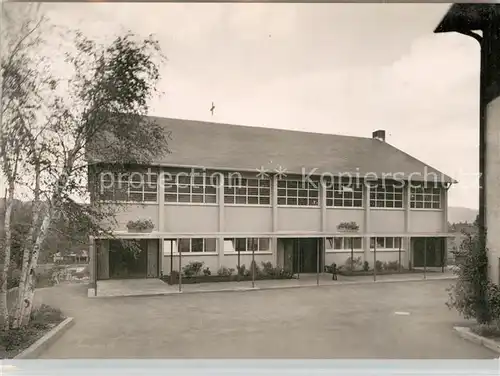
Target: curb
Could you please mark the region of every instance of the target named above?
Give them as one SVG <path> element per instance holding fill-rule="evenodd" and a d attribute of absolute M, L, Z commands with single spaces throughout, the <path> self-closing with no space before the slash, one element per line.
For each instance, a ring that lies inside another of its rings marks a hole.
<path fill-rule="evenodd" d="M 88 297 L 93 299 L 97 298 L 102 299 L 136 297 L 168 296 L 176 295 L 197 294 L 224 292 L 241 292 L 258 291 L 282 289 L 309 288 L 314 287 L 328 287 L 352 285 L 356 285 L 371 284 L 375 283 L 379 284 L 388 283 L 397 283 L 437 281 L 450 280 L 457 279 L 453 276 L 451 277 L 427 278 L 409 279 L 401 280 L 395 279 L 379 280 L 375 281 L 371 280 L 367 281 L 342 281 L 332 284 L 323 284 L 317 285 L 316 283 L 282 286 L 265 286 L 245 287 L 240 287 L 217 289 L 210 289 L 194 291 L 170 291 L 132 294 L 111 296 L 95 296 L 95 291 L 92 287 L 88 289 Z"/>
<path fill-rule="evenodd" d="M 491 339 L 486 338 L 477 334 L 473 333 L 471 329 L 467 327 L 454 327 L 454 329 L 458 334 L 462 338 L 469 341 L 487 348 L 495 352 L 500 354 L 500 344 L 495 341 Z"/>
<path fill-rule="evenodd" d="M 30 346 L 13 358 L 16 359 L 37 359 L 41 354 L 44 351 L 49 347 L 67 330 L 74 325 L 74 319 L 71 317 L 66 318 L 66 319 L 56 326 Z"/>

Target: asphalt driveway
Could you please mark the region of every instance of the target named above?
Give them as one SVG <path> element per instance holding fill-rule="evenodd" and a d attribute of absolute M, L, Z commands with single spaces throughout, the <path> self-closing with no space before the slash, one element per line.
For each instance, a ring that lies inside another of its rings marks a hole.
<path fill-rule="evenodd" d="M 229 292 L 169 296 L 90 299 L 86 297 L 86 286 L 61 286 L 37 291 L 37 300 L 60 308 L 75 319 L 77 323 L 43 354 L 43 358 L 470 358 L 497 358 L 493 352 L 459 338 L 452 329 L 454 325 L 463 323 L 456 313 L 448 310 L 444 303 L 447 297 L 446 288 L 451 281 L 414 282 L 333 286 L 245 292 Z M 409 315 L 399 315 L 394 312 L 407 312 Z"/>

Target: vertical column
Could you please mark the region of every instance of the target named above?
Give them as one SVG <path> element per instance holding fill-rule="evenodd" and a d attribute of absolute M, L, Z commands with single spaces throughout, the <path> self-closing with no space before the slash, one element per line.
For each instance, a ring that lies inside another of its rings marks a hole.
<path fill-rule="evenodd" d="M 404 201 L 405 211 L 404 215 L 405 217 L 404 226 L 404 230 L 405 234 L 409 234 L 411 231 L 410 215 L 411 211 L 411 181 L 408 181 L 404 188 Z M 404 253 L 404 259 L 403 264 L 409 267 L 411 260 L 411 241 L 409 236 L 405 235 L 402 239 L 403 244 L 405 252 Z"/>
<path fill-rule="evenodd" d="M 224 236 L 222 235 L 225 231 L 225 218 L 224 195 L 224 177 L 221 172 L 218 177 L 217 183 L 218 187 L 217 186 L 218 200 L 218 229 L 219 235 L 217 240 L 218 260 L 218 269 L 223 266 L 224 260 L 223 262 L 224 254 Z"/>
<path fill-rule="evenodd" d="M 364 195 L 364 234 L 370 233 L 371 229 L 370 206 L 370 184 L 364 181 L 363 180 L 364 188 L 363 187 Z M 370 253 L 370 238 L 364 236 L 363 243 L 364 256 L 364 260 L 371 264 Z M 374 267 L 376 265 L 371 265 Z"/>
<path fill-rule="evenodd" d="M 162 277 L 163 277 L 163 273 L 164 269 L 163 267 L 164 257 L 164 240 L 161 236 L 158 240 L 159 244 L 158 249 L 158 261 L 159 265 L 158 266 L 159 276 Z"/>
<path fill-rule="evenodd" d="M 273 175 L 271 181 L 271 193 L 272 215 L 272 231 L 273 235 L 271 239 L 271 244 L 273 255 L 274 262 L 273 263 L 274 265 L 278 265 L 278 252 L 277 241 L 278 221 L 278 209 L 277 205 L 278 189 L 278 180 L 277 175 Z"/>
<path fill-rule="evenodd" d="M 166 232 L 166 230 L 164 220 L 164 215 L 165 207 L 164 202 L 165 194 L 165 185 L 163 173 L 163 169 L 160 169 L 159 172 L 157 180 L 158 188 L 157 187 L 158 193 L 158 227 L 157 231 L 160 232 Z"/>
<path fill-rule="evenodd" d="M 109 249 L 110 243 L 108 239 L 103 239 L 100 241 L 100 245 L 97 253 L 98 255 L 97 260 L 99 264 L 99 269 L 98 267 L 99 273 L 98 278 L 101 279 L 109 279 Z"/>
<path fill-rule="evenodd" d="M 441 190 L 443 191 L 442 197 L 443 219 L 443 231 L 444 233 L 448 233 L 448 187 Z M 444 237 L 441 246 L 443 247 L 441 251 L 442 253 L 441 258 L 442 264 L 443 262 L 442 268 L 446 265 L 448 254 L 447 249 L 448 251 L 448 237 Z"/>
<path fill-rule="evenodd" d="M 500 196 L 496 190 L 500 183 L 500 62 L 500 31 L 498 27 L 498 22 L 490 21 L 488 26 L 483 32 L 483 39 L 481 51 L 482 83 L 482 97 L 483 109 L 485 117 L 482 129 L 480 129 L 480 162 L 484 168 L 484 172 L 480 179 L 482 194 L 482 202 L 480 202 L 480 214 L 484 210 L 485 224 L 487 232 L 487 247 L 489 255 L 489 275 L 492 282 L 499 283 L 500 233 L 499 229 L 500 219 Z"/>
<path fill-rule="evenodd" d="M 324 245 L 326 233 L 328 228 L 327 212 L 326 195 L 327 197 L 325 185 L 321 179 L 319 189 L 320 198 L 321 216 L 321 225 L 322 237 L 318 241 L 318 247 L 321 243 L 320 251 L 318 254 L 318 269 L 321 273 L 321 269 L 324 269 L 325 257 L 325 249 Z"/>
<path fill-rule="evenodd" d="M 95 283 L 97 278 L 96 271 L 97 268 L 95 247 L 95 240 L 91 235 L 89 238 L 89 270 L 90 268 L 89 275 L 91 284 Z"/>

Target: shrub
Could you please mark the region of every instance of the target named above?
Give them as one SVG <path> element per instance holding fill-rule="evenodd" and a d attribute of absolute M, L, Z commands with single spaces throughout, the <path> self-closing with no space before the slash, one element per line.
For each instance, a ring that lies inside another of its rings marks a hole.
<path fill-rule="evenodd" d="M 31 314 L 31 324 L 56 324 L 64 320 L 64 316 L 60 310 L 49 306 L 44 304 L 41 305 L 41 306 L 33 310 Z"/>
<path fill-rule="evenodd" d="M 352 221 L 353 222 L 341 222 L 337 227 L 338 230 L 351 231 L 357 231 L 359 230 L 359 226 L 356 222 Z"/>
<path fill-rule="evenodd" d="M 379 260 L 376 260 L 375 267 L 376 271 L 382 271 L 383 269 L 383 262 Z"/>
<path fill-rule="evenodd" d="M 458 252 L 460 256 L 460 260 L 455 271 L 458 277 L 455 283 L 448 289 L 449 299 L 446 304 L 450 309 L 454 308 L 466 319 L 473 318 L 480 324 L 489 324 L 494 321 L 498 321 L 500 317 L 500 292 L 498 286 L 490 282 L 488 278 L 488 263 L 487 250 L 485 242 L 485 237 L 478 235 L 472 235 L 464 233 L 465 237 Z"/>
<path fill-rule="evenodd" d="M 353 271 L 361 269 L 363 264 L 362 265 L 362 261 L 361 257 L 357 257 L 352 259 L 352 264 L 351 263 L 351 257 L 349 257 L 346 261 L 344 265 L 343 264 L 343 269 L 349 271 Z"/>
<path fill-rule="evenodd" d="M 391 262 L 387 262 L 384 266 L 385 269 L 391 271 L 398 271 L 399 269 L 399 262 L 397 261 L 389 261 Z"/>
<path fill-rule="evenodd" d="M 262 274 L 268 276 L 273 276 L 275 271 L 275 270 L 271 262 L 267 261 L 269 262 L 261 262 L 262 268 Z"/>
<path fill-rule="evenodd" d="M 368 261 L 364 261 L 363 266 L 363 271 L 369 271 L 369 263 Z"/>
<path fill-rule="evenodd" d="M 35 326 L 26 327 L 11 329 L 5 332 L 0 332 L 0 343 L 1 347 L 7 351 L 11 351 L 20 349 L 26 346 L 26 344 L 30 342 L 32 338 L 36 336 L 37 332 Z"/>
<path fill-rule="evenodd" d="M 127 225 L 127 229 L 132 230 L 140 230 L 138 231 L 154 229 L 154 225 L 151 219 L 139 219 L 137 220 L 132 220 L 128 221 Z"/>
<path fill-rule="evenodd" d="M 259 267 L 255 261 L 256 260 L 252 260 L 250 267 L 250 268 L 249 272 L 251 276 L 251 274 L 254 270 L 255 276 L 257 276 L 261 274 L 261 271 Z"/>
<path fill-rule="evenodd" d="M 211 275 L 211 271 L 210 271 L 209 267 L 205 267 L 203 270 L 204 277 L 205 276 L 209 276 Z"/>
<path fill-rule="evenodd" d="M 229 268 L 222 266 L 217 272 L 218 276 L 222 276 L 229 277 L 234 274 L 235 269 L 231 268 Z"/>
<path fill-rule="evenodd" d="M 246 267 L 243 263 L 243 265 L 237 266 L 236 265 L 237 273 L 239 276 L 243 276 L 247 275 L 247 272 Z"/>
<path fill-rule="evenodd" d="M 183 273 L 186 277 L 190 277 L 199 275 L 202 270 L 204 263 L 204 262 L 195 261 L 191 261 L 186 265 L 182 268 Z"/>

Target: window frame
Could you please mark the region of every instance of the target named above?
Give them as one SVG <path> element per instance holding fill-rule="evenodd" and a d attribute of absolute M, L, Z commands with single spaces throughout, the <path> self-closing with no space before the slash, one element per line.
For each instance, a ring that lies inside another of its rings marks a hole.
<path fill-rule="evenodd" d="M 224 205 L 231 206 L 263 206 L 268 207 L 272 205 L 272 196 L 271 179 L 267 178 L 231 178 L 226 175 L 224 176 L 223 195 Z M 254 194 L 250 194 L 250 190 L 256 190 Z M 249 202 L 251 198 L 256 200 L 256 202 Z M 242 193 L 244 189 L 244 194 Z"/>
<path fill-rule="evenodd" d="M 353 247 L 354 252 L 364 251 L 364 241 L 362 236 L 351 237 L 339 236 L 332 237 L 325 237 L 325 252 L 337 252 L 341 253 L 350 252 L 351 250 L 350 243 L 349 245 L 348 239 L 359 239 L 361 243 L 360 244 L 360 248 Z M 335 241 L 341 240 L 341 248 L 335 248 Z"/>
<path fill-rule="evenodd" d="M 108 174 L 113 172 L 107 171 L 97 174 L 97 184 L 96 184 L 98 191 L 96 195 L 98 202 L 107 203 L 147 204 L 157 204 L 159 200 L 158 178 L 159 174 L 155 172 L 145 173 L 138 171 L 134 171 L 113 173 L 113 177 L 112 179 L 114 183 L 111 188 L 106 188 L 106 191 L 111 191 L 112 197 L 111 199 L 104 198 L 106 193 L 102 193 L 101 182 L 103 182 L 100 174 Z M 134 175 L 141 174 L 141 181 L 134 181 L 129 175 Z M 131 195 L 138 195 L 138 194 L 142 195 L 140 200 L 135 200 L 131 199 Z M 149 185 L 145 176 L 150 174 L 151 178 L 151 183 L 156 183 Z M 155 200 L 147 200 L 145 199 L 147 195 L 155 196 Z M 117 199 L 118 195 L 123 195 L 125 199 Z M 120 189 L 118 188 L 126 185 L 126 190 Z M 140 188 L 136 187 L 140 184 Z"/>
<path fill-rule="evenodd" d="M 277 192 L 276 201 L 278 207 L 308 207 L 315 208 L 320 207 L 321 200 L 320 193 L 320 181 L 306 182 L 304 180 L 284 179 L 279 179 L 277 182 Z M 288 194 L 296 190 L 296 196 L 291 196 Z M 301 200 L 305 199 L 307 204 L 300 204 Z M 306 196 L 301 196 L 301 192 L 303 195 L 305 190 Z M 296 199 L 295 203 L 292 202 Z M 316 187 L 313 186 L 314 183 Z M 312 194 L 311 192 L 316 192 Z"/>
<path fill-rule="evenodd" d="M 214 182 L 214 176 L 198 175 L 195 176 L 187 175 L 178 176 L 180 175 L 169 176 L 169 174 L 164 174 L 164 204 L 169 205 L 202 205 L 215 206 L 219 204 L 218 190 L 219 179 L 217 175 Z M 201 197 L 201 201 L 194 201 L 192 197 Z M 176 179 L 173 181 L 172 176 Z M 175 201 L 171 199 L 175 197 Z M 187 197 L 188 201 L 184 201 Z"/>
<path fill-rule="evenodd" d="M 165 247 L 165 242 L 173 242 L 173 247 L 172 254 L 175 256 L 179 256 L 179 254 L 186 255 L 218 255 L 217 246 L 217 238 L 180 238 L 178 239 L 164 239 L 163 242 L 164 242 L 163 257 L 167 257 L 170 256 L 170 247 Z M 203 251 L 193 251 L 193 240 L 202 240 L 202 245 Z M 185 251 L 179 252 L 179 246 L 178 242 L 184 242 L 189 241 L 189 251 Z M 207 250 L 207 240 L 213 240 L 215 246 L 214 250 Z"/>
<path fill-rule="evenodd" d="M 246 238 L 224 238 L 224 254 L 252 254 L 252 250 L 250 249 L 249 244 L 255 244 L 256 248 L 254 251 L 255 254 L 263 254 L 272 253 L 271 244 L 271 238 L 265 237 L 260 238 L 252 237 Z M 244 241 L 245 246 L 245 250 L 238 252 L 236 247 L 236 243 Z M 231 247 L 226 247 L 226 242 L 231 242 Z M 264 247 L 262 243 L 267 242 L 267 247 Z"/>
<path fill-rule="evenodd" d="M 363 185 L 359 180 L 355 183 L 352 182 L 345 179 L 334 178 L 333 181 L 329 181 L 325 188 L 326 204 L 326 208 L 341 208 L 364 209 L 364 201 L 365 195 Z M 353 191 L 346 191 L 345 188 L 351 188 Z M 354 204 L 359 202 L 359 206 Z M 351 201 L 350 205 L 346 204 Z M 360 195 L 357 199 L 356 195 Z"/>
<path fill-rule="evenodd" d="M 370 195 L 369 199 L 370 203 L 370 209 L 375 209 L 404 210 L 405 206 L 404 191 L 405 193 L 405 186 L 399 186 L 403 183 L 398 181 L 382 182 L 378 182 L 369 184 L 370 188 Z M 395 198 L 400 195 L 400 200 Z M 392 199 L 387 196 L 393 195 Z M 383 196 L 382 199 L 378 197 Z M 392 187 L 392 191 L 390 188 L 387 187 Z M 379 203 L 384 205 L 378 205 Z M 388 203 L 392 203 L 389 206 Z"/>
<path fill-rule="evenodd" d="M 403 237 L 394 236 L 392 237 L 371 237 L 369 241 L 370 241 L 369 246 L 370 244 L 370 251 L 373 252 L 374 250 L 374 243 L 376 238 L 377 242 L 379 239 L 383 239 L 384 246 L 380 246 L 378 243 L 377 245 L 377 251 L 400 251 L 398 250 L 404 251 L 405 250 L 403 246 L 404 245 L 403 241 Z M 392 247 L 386 247 L 387 245 L 387 239 L 392 239 Z M 399 239 L 399 244 L 402 246 L 399 248 L 398 243 L 395 239 Z"/>
<path fill-rule="evenodd" d="M 416 186 L 411 185 L 410 190 L 410 209 L 415 210 L 442 210 L 443 199 L 442 190 L 438 184 L 432 184 L 428 187 L 426 183 L 422 185 Z M 431 207 L 425 207 L 427 203 Z"/>

